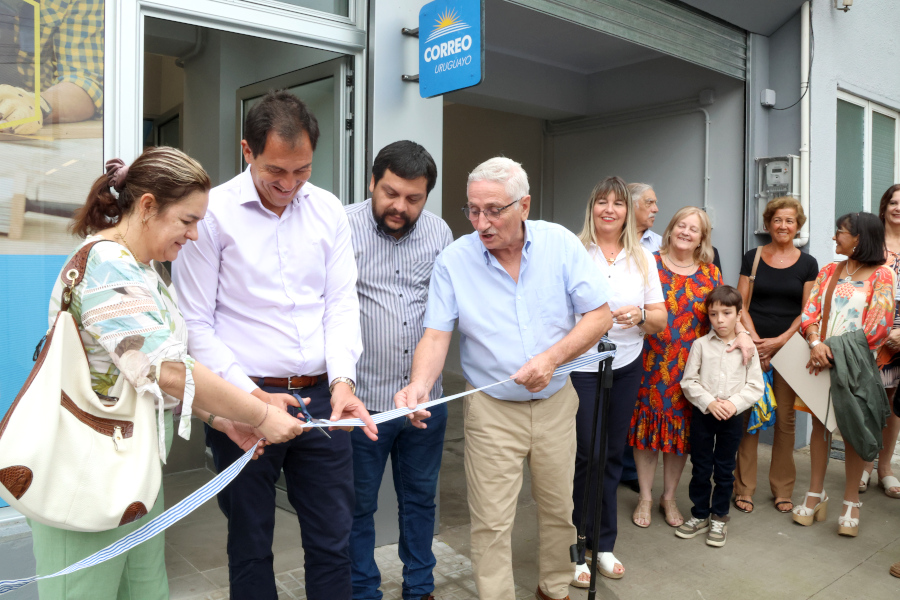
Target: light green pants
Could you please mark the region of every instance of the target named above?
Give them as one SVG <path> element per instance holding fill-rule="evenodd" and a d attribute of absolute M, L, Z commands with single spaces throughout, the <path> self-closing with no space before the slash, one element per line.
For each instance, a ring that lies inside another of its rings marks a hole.
<path fill-rule="evenodd" d="M 162 532 L 127 552 L 101 564 L 67 575 L 39 581 L 38 587 L 41 600 L 167 600 L 169 596 L 168 582 L 165 566 L 165 541 Z M 37 566 L 36 571 L 39 576 L 54 573 L 106 547 L 142 526 L 164 511 L 163 488 L 161 484 L 157 500 L 149 514 L 135 522 L 107 531 L 94 533 L 69 531 L 48 526 L 29 520 L 33 535 L 33 548 Z M 167 454 L 171 447 L 173 432 L 173 420 L 171 411 L 165 412 Z"/>

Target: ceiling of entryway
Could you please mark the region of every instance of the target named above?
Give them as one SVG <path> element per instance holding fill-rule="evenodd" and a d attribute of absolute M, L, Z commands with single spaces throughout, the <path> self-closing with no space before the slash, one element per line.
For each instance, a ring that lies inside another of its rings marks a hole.
<path fill-rule="evenodd" d="M 682 4 L 688 5 L 753 33 L 769 36 L 778 29 L 798 11 L 804 0 L 681 0 Z M 831 1 L 819 5 L 829 9 Z"/>
<path fill-rule="evenodd" d="M 499 1 L 485 2 L 485 37 L 487 50 L 513 56 L 586 75 L 663 56 L 658 52 L 612 36 L 560 19 L 551 18 L 541 13 L 509 2 Z"/>

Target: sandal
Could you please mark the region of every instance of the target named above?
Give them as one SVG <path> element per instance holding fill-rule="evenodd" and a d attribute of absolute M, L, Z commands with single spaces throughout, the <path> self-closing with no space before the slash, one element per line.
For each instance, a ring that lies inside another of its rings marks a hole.
<path fill-rule="evenodd" d="M 781 513 L 789 513 L 793 511 L 793 502 L 790 500 L 782 500 L 780 501 L 775 501 L 774 505 L 777 511 Z M 783 505 L 789 505 L 789 508 L 785 509 L 779 508 Z"/>
<path fill-rule="evenodd" d="M 867 471 L 863 471 L 859 485 L 858 489 L 859 493 L 865 493 L 867 490 L 871 475 L 871 472 Z"/>
<path fill-rule="evenodd" d="M 885 495 L 891 498 L 900 499 L 900 481 L 892 475 L 883 477 L 879 477 L 878 484 L 884 491 Z M 892 490 L 899 490 L 897 491 L 890 491 Z"/>
<path fill-rule="evenodd" d="M 827 517 L 827 511 L 828 497 L 824 490 L 820 493 L 807 492 L 802 505 L 793 507 L 793 521 L 804 526 L 810 526 L 815 521 L 824 521 Z M 819 498 L 819 502 L 813 507 L 807 507 L 806 503 L 809 497 Z"/>
<path fill-rule="evenodd" d="M 574 577 L 570 585 L 579 588 L 589 588 L 591 583 L 590 574 L 590 568 L 586 561 L 584 564 L 576 564 Z M 586 580 L 580 579 L 581 575 L 588 575 Z"/>
<path fill-rule="evenodd" d="M 597 564 L 600 574 L 611 579 L 620 579 L 624 576 L 624 567 L 620 561 L 614 556 L 612 552 L 600 552 L 598 556 L 598 560 Z M 588 566 L 592 560 L 592 555 L 590 551 L 586 549 L 585 554 L 585 565 L 589 571 L 590 567 Z M 616 565 L 623 568 L 623 573 L 616 573 L 615 570 Z M 588 585 L 583 587 L 589 587 L 590 581 L 588 579 Z M 576 571 L 578 566 L 576 564 Z"/>
<path fill-rule="evenodd" d="M 852 518 L 851 516 L 853 508 L 860 508 L 863 504 L 860 502 L 849 502 L 844 499 L 843 504 L 848 507 L 845 513 L 838 518 L 838 534 L 846 536 L 854 537 L 858 536 L 859 526 L 859 518 Z"/>
<path fill-rule="evenodd" d="M 684 519 L 677 506 L 676 500 L 666 500 L 662 498 L 660 499 L 659 510 L 664 515 L 667 524 L 672 527 L 679 527 L 684 523 Z"/>
<path fill-rule="evenodd" d="M 751 499 L 748 497 L 745 499 L 739 496 L 735 496 L 733 500 L 733 504 L 738 511 L 749 514 L 753 512 L 754 508 L 754 505 Z M 743 504 L 749 505 L 750 508 L 748 509 L 743 508 L 738 504 L 739 502 Z"/>
<path fill-rule="evenodd" d="M 639 500 L 638 504 L 633 514 L 633 520 L 634 524 L 642 528 L 646 528 L 649 527 L 651 520 L 651 512 L 652 500 Z M 644 524 L 640 523 L 639 519 L 644 521 Z"/>
<path fill-rule="evenodd" d="M 620 561 L 614 556 L 612 552 L 601 552 L 598 557 L 598 569 L 603 576 L 612 579 L 621 579 L 624 575 L 624 568 Z M 617 565 L 623 568 L 623 572 L 619 573 L 614 572 Z"/>

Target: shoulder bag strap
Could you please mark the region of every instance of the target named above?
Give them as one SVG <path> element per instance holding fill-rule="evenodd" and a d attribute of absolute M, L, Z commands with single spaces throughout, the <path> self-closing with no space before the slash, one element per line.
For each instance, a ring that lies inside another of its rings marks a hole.
<path fill-rule="evenodd" d="M 841 270 L 848 261 L 843 261 L 837 264 L 829 282 L 825 296 L 823 300 L 823 307 L 822 318 L 820 325 L 819 338 L 824 341 L 826 337 L 826 330 L 830 312 L 832 297 L 838 281 Z"/>
<path fill-rule="evenodd" d="M 756 275 L 761 256 L 762 246 L 758 246 L 755 255 L 749 279 L 749 290 L 746 309 L 744 310 L 749 310 L 749 308 L 753 293 Z"/>
<path fill-rule="evenodd" d="M 98 243 L 111 240 L 100 239 L 84 245 L 70 260 L 66 265 L 61 274 L 60 279 L 64 286 L 61 301 L 61 311 L 67 311 L 70 306 L 74 290 L 80 283 L 83 279 L 89 255 L 93 247 Z"/>

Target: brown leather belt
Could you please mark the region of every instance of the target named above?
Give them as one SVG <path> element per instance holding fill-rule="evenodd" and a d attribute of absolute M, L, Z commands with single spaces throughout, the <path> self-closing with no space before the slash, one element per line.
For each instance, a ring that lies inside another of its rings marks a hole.
<path fill-rule="evenodd" d="M 262 377 L 250 376 L 250 379 L 260 387 L 274 387 L 290 389 L 300 389 L 310 387 L 323 382 L 327 382 L 327 373 L 310 376 L 296 376 L 277 378 L 279 377 Z"/>

